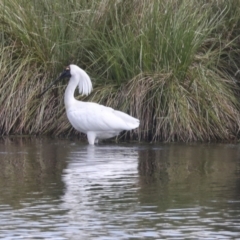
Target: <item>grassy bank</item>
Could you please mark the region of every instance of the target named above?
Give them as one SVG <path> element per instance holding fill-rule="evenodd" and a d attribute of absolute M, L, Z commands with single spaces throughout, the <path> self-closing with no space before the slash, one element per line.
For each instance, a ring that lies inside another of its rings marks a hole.
<path fill-rule="evenodd" d="M 142 140 L 187 141 L 229 140 L 238 137 L 240 121 L 239 106 L 239 75 L 238 68 L 240 64 L 240 2 L 236 0 L 221 1 L 169 0 L 154 1 L 148 0 L 116 1 L 109 0 L 95 1 L 58 0 L 50 2 L 46 0 L 1 0 L 0 5 L 0 26 L 1 30 L 0 63 L 0 134 L 41 134 L 68 135 L 74 132 L 66 119 L 63 101 L 63 92 L 67 82 L 57 86 L 40 99 L 36 97 L 59 73 L 66 64 L 76 63 L 89 73 L 94 85 L 94 92 L 87 98 L 77 98 L 104 104 L 128 112 L 141 120 L 141 127 L 129 136 Z"/>

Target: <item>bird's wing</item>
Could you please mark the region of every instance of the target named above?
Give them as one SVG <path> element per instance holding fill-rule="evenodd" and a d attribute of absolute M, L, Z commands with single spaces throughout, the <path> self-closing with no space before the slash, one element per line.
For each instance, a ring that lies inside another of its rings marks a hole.
<path fill-rule="evenodd" d="M 138 127 L 139 123 L 139 120 L 132 117 L 124 113 L 105 106 L 93 103 L 86 103 L 85 107 L 78 108 L 74 110 L 67 113 L 69 120 L 74 127 L 79 130 L 84 132 L 91 131 L 114 131 L 129 130 Z M 133 123 L 135 120 L 135 126 Z"/>
<path fill-rule="evenodd" d="M 129 127 L 131 126 L 132 130 L 134 128 L 137 128 L 138 127 L 140 123 L 139 119 L 133 117 L 125 113 L 120 111 L 114 110 L 114 114 L 120 118 L 127 123 L 128 123 Z"/>

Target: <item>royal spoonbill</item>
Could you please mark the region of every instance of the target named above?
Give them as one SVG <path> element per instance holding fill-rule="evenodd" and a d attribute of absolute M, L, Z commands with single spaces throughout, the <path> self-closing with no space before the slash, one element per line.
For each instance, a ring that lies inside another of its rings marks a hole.
<path fill-rule="evenodd" d="M 41 96 L 59 80 L 65 78 L 70 78 L 69 82 L 65 91 L 64 97 L 64 101 L 66 110 L 67 117 L 72 126 L 78 131 L 86 134 L 90 145 L 94 145 L 94 143 L 97 143 L 99 139 L 106 139 L 114 137 L 118 135 L 121 131 L 126 130 L 131 130 L 139 127 L 140 121 L 137 119 L 123 112 L 92 102 L 87 102 L 79 101 L 74 98 L 74 92 L 78 85 L 80 95 L 89 95 L 92 90 L 92 83 L 87 73 L 82 69 L 76 65 L 72 64 L 65 68 L 65 70 L 61 74 L 47 89 L 43 91 L 40 95 Z"/>

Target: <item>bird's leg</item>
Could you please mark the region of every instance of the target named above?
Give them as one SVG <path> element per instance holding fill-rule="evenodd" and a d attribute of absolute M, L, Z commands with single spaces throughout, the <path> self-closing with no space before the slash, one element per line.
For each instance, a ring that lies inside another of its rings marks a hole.
<path fill-rule="evenodd" d="M 87 135 L 88 141 L 90 145 L 94 145 L 95 140 L 96 138 L 96 134 L 93 132 L 87 132 Z"/>

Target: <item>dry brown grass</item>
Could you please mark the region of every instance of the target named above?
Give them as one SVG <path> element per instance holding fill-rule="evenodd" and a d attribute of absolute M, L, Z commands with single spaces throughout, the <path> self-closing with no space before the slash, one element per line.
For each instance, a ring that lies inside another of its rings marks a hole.
<path fill-rule="evenodd" d="M 194 141 L 229 140 L 238 137 L 240 121 L 239 108 L 239 90 L 238 86 L 240 58 L 239 36 L 240 32 L 240 1 L 206 1 L 202 2 L 189 0 L 153 1 L 148 0 L 118 1 L 70 1 L 66 4 L 59 0 L 53 2 L 45 1 L 9 0 L 0 3 L 0 26 L 1 30 L 0 63 L 1 68 L 0 75 L 0 131 L 1 135 L 14 134 L 40 134 L 69 135 L 75 132 L 66 119 L 62 96 L 65 85 L 55 87 L 40 99 L 37 96 L 56 76 L 63 66 L 70 63 L 78 64 L 88 72 L 94 82 L 94 92 L 87 98 L 77 98 L 87 101 L 93 101 L 125 111 L 141 120 L 140 128 L 127 135 L 127 137 L 152 141 Z"/>

